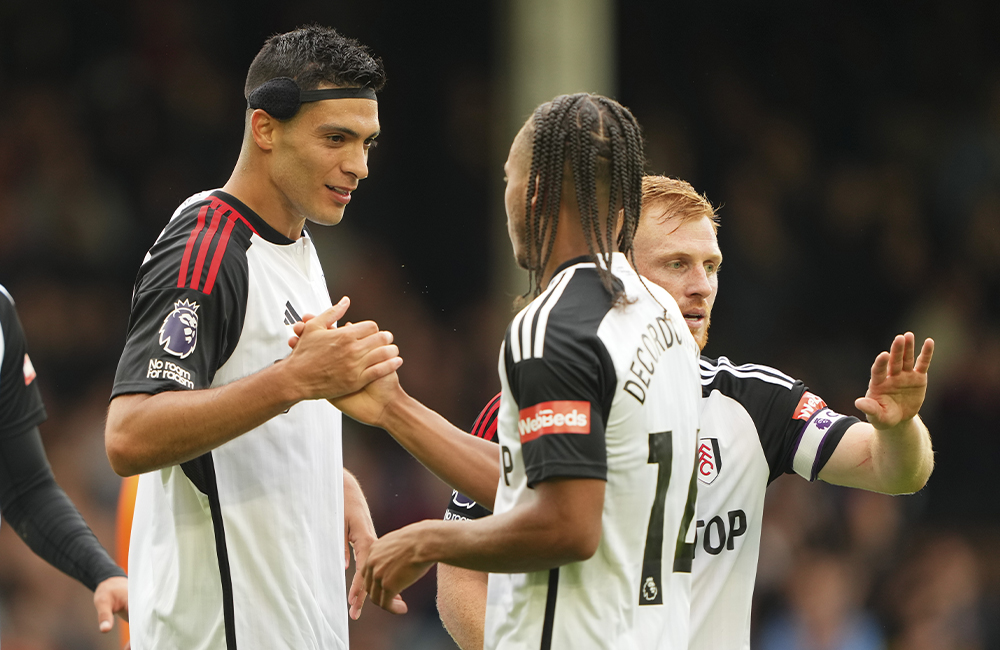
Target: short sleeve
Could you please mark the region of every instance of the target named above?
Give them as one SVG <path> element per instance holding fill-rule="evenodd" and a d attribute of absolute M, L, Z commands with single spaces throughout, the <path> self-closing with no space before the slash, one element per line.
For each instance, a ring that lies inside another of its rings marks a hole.
<path fill-rule="evenodd" d="M 518 425 L 529 486 L 554 477 L 593 478 L 606 479 L 607 460 L 601 391 L 595 380 L 593 369 L 582 365 L 565 363 L 555 363 L 545 360 L 530 360 L 522 363 L 515 371 L 517 376 L 516 388 L 511 387 L 519 408 Z"/>
<path fill-rule="evenodd" d="M 36 378 L 36 374 L 29 357 L 23 329 L 16 312 L 13 301 L 4 288 L 0 285 L 0 360 L 0 437 L 6 437 L 22 433 L 44 421 L 46 416 Z"/>
<path fill-rule="evenodd" d="M 215 220 L 203 201 L 190 207 L 190 214 L 173 219 L 150 252 L 140 270 L 133 298 L 125 346 L 117 369 L 112 396 L 130 393 L 157 393 L 170 390 L 202 389 L 211 386 L 216 372 L 230 356 L 238 343 L 243 324 L 248 287 L 248 269 L 246 256 L 250 238 L 240 225 L 220 227 L 221 218 Z M 209 224 L 218 226 L 213 232 Z"/>
<path fill-rule="evenodd" d="M 710 359 L 703 357 L 700 362 L 703 396 L 708 397 L 712 391 L 717 390 L 740 403 L 754 422 L 769 468 L 769 483 L 785 473 L 797 473 L 812 482 L 832 454 L 848 428 L 859 419 L 833 412 L 820 397 L 810 392 L 803 382 L 792 378 L 771 367 L 759 364 L 734 364 L 725 357 Z"/>

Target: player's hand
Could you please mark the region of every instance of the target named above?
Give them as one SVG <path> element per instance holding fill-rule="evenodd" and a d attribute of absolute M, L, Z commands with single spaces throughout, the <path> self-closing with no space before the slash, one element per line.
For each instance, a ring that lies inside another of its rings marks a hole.
<path fill-rule="evenodd" d="M 356 561 L 355 572 L 348 595 L 349 613 L 352 619 L 358 620 L 367 594 L 364 585 L 363 575 L 360 568 L 368 554 L 368 550 L 377 537 L 369 509 L 361 488 L 355 477 L 345 470 L 344 480 L 345 504 L 345 569 L 349 566 L 351 549 L 353 548 Z"/>
<path fill-rule="evenodd" d="M 877 429 L 889 429 L 916 416 L 922 406 L 926 393 L 928 371 L 934 351 L 934 341 L 929 338 L 924 341 L 920 354 L 914 359 L 915 338 L 912 332 L 896 336 L 888 352 L 881 352 L 876 358 L 871 370 L 871 376 L 866 396 L 855 401 L 855 406 L 865 414 L 869 422 Z"/>
<path fill-rule="evenodd" d="M 336 327 L 336 321 L 345 314 L 350 303 L 347 297 L 317 316 L 293 325 L 295 335 L 288 341 L 294 348 L 285 362 L 292 368 L 306 399 L 331 398 L 356 392 L 371 382 L 395 371 L 402 363 L 390 332 L 380 331 L 374 322 L 367 321 Z"/>
<path fill-rule="evenodd" d="M 115 614 L 119 615 L 123 620 L 128 621 L 128 583 L 125 577 L 116 576 L 106 579 L 97 585 L 94 594 L 94 604 L 97 611 L 99 630 L 104 633 L 109 632 L 113 627 Z"/>
<path fill-rule="evenodd" d="M 384 428 L 383 421 L 388 405 L 395 400 L 406 396 L 399 383 L 398 375 L 394 372 L 370 383 L 360 390 L 354 393 L 329 400 L 335 407 L 343 413 L 358 421 L 372 426 Z"/>
<path fill-rule="evenodd" d="M 400 592 L 411 585 L 426 573 L 434 562 L 424 562 L 416 560 L 414 553 L 423 522 L 418 522 L 387 534 L 373 544 L 366 560 L 361 569 L 364 575 L 365 585 L 371 601 L 380 607 L 392 613 L 401 614 L 407 612 L 407 606 L 400 596 Z"/>

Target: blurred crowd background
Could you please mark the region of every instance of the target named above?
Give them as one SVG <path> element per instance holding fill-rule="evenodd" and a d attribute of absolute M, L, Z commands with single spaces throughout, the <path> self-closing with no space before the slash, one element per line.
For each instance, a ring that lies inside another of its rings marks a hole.
<path fill-rule="evenodd" d="M 1000 648 L 1000 506 L 995 467 L 1000 451 L 1000 5 L 986 1 L 673 3 L 621 0 L 611 5 L 614 96 L 632 109 L 645 131 L 650 171 L 685 178 L 721 209 L 720 242 L 725 258 L 707 355 L 772 365 L 804 381 L 835 409 L 850 414 L 866 387 L 870 364 L 895 333 L 909 330 L 938 342 L 924 414 L 937 450 L 937 469 L 919 495 L 891 498 L 783 477 L 769 488 L 754 617 L 754 647 L 763 650 L 989 650 Z M 502 211 L 502 163 L 513 131 L 501 108 L 510 49 L 507 2 L 363 3 L 101 0 L 4 0 L 0 5 L 0 280 L 15 296 L 50 417 L 41 428 L 56 477 L 110 549 L 119 482 L 103 454 L 103 418 L 125 332 L 133 279 L 143 255 L 181 199 L 227 180 L 241 141 L 245 68 L 268 35 L 314 20 L 365 42 L 385 63 L 390 81 L 379 99 L 383 135 L 342 225 L 314 230 L 333 297 L 352 296 L 351 320 L 371 318 L 394 333 L 406 362 L 399 375 L 409 392 L 465 428 L 499 387 L 495 360 L 514 297 L 529 287 L 511 285 Z M 0 642 L 5 650 L 87 650 L 117 647 L 116 639 L 98 634 L 89 592 L 33 556 L 6 525 L 0 527 Z M 345 423 L 345 462 L 362 480 L 380 533 L 442 513 L 451 492 L 381 432 Z M 412 612 L 396 618 L 369 604 L 352 630 L 352 648 L 428 650 L 453 647 L 435 614 L 433 573 L 405 593 Z"/>

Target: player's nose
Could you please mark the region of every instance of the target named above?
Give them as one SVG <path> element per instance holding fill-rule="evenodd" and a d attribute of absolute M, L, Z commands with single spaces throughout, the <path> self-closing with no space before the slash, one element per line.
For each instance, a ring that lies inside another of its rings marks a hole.
<path fill-rule="evenodd" d="M 707 298 L 715 290 L 709 278 L 707 270 L 702 266 L 698 266 L 693 268 L 689 281 L 688 290 L 689 295 L 699 295 Z"/>
<path fill-rule="evenodd" d="M 357 147 L 352 147 L 350 153 L 345 160 L 343 166 L 344 171 L 349 174 L 360 180 L 366 178 L 369 172 L 367 162 L 368 155 L 363 145 L 359 144 Z"/>

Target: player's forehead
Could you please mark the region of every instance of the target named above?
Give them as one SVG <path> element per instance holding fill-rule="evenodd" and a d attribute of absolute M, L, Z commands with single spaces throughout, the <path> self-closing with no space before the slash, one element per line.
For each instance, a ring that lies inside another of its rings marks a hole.
<path fill-rule="evenodd" d="M 378 112 L 378 102 L 363 98 L 341 98 L 312 102 L 304 104 L 296 118 L 302 126 L 310 130 L 335 128 L 348 129 L 364 139 L 380 133 L 380 126 Z"/>
<path fill-rule="evenodd" d="M 722 256 L 714 226 L 709 216 L 682 217 L 670 214 L 665 208 L 652 207 L 643 211 L 640 231 L 637 235 L 637 245 L 641 244 L 640 238 L 644 240 L 648 247 L 661 254 L 674 253 L 721 261 Z"/>

